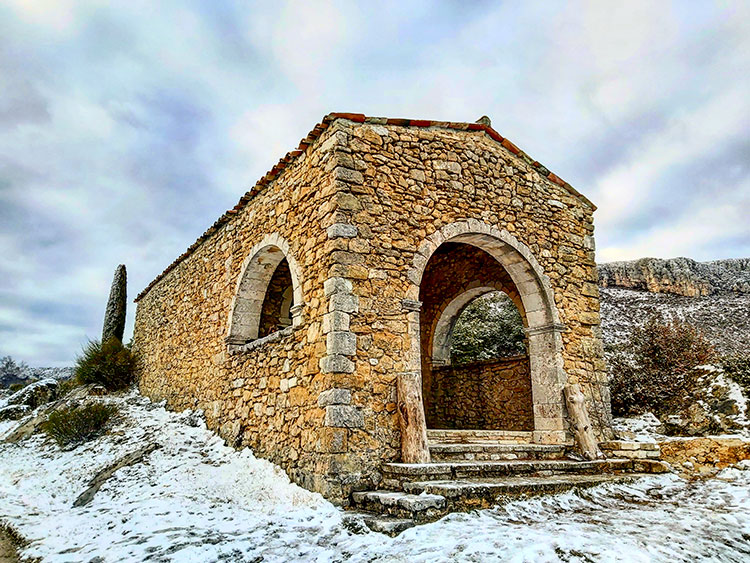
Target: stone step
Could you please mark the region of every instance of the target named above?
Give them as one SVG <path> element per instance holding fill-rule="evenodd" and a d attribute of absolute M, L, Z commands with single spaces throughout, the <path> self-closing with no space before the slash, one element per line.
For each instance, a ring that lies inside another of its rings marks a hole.
<path fill-rule="evenodd" d="M 449 480 L 518 476 L 545 476 L 568 473 L 583 474 L 594 474 L 633 471 L 635 461 L 628 459 L 607 459 L 590 461 L 556 460 L 505 461 L 443 462 L 424 464 L 387 463 L 382 466 L 383 486 L 390 488 L 403 489 L 403 484 L 410 481 Z"/>
<path fill-rule="evenodd" d="M 604 474 L 590 475 L 570 474 L 547 476 L 518 476 L 495 479 L 489 478 L 411 482 L 404 485 L 407 492 L 414 494 L 425 494 L 442 496 L 451 510 L 463 510 L 493 506 L 505 500 L 511 500 L 515 497 L 524 497 L 562 492 L 575 488 L 583 488 L 611 482 L 625 481 L 645 476 L 642 472 L 628 474 Z"/>
<path fill-rule="evenodd" d="M 356 533 L 362 533 L 370 530 L 392 536 L 396 536 L 405 530 L 412 527 L 417 524 L 413 519 L 405 518 L 399 518 L 385 514 L 362 511 L 346 510 L 343 515 L 343 521 L 345 526 L 352 531 Z"/>
<path fill-rule="evenodd" d="M 446 444 L 433 444 L 429 446 L 432 462 L 451 461 L 469 461 L 480 460 L 489 461 L 561 459 L 565 457 L 566 447 L 562 445 L 524 444 L 516 443 L 487 443 L 483 444 L 475 443 L 450 443 Z"/>
<path fill-rule="evenodd" d="M 585 488 L 612 482 L 626 481 L 647 476 L 649 473 L 603 473 L 599 474 L 559 474 L 548 476 L 535 475 L 416 481 L 403 482 L 404 491 L 386 490 L 352 493 L 353 505 L 359 510 L 366 525 L 372 529 L 395 536 L 412 525 L 434 521 L 451 512 L 489 508 L 520 498 L 564 492 L 576 488 Z"/>
<path fill-rule="evenodd" d="M 479 430 L 432 429 L 427 430 L 428 443 L 433 444 L 468 443 L 485 443 L 489 442 L 498 443 L 531 443 L 533 438 L 533 433 L 528 431 Z"/>
<path fill-rule="evenodd" d="M 370 512 L 374 512 L 388 515 L 402 519 L 407 519 L 417 522 L 424 522 L 436 519 L 445 513 L 446 505 L 445 499 L 442 495 L 422 494 L 411 494 L 400 491 L 378 490 L 379 491 L 352 492 L 352 502 L 355 507 Z"/>
<path fill-rule="evenodd" d="M 600 442 L 599 445 L 600 449 L 607 455 L 613 457 L 635 459 L 660 459 L 660 448 L 657 443 L 647 442 L 636 442 L 632 441 L 614 440 L 616 441 Z"/>

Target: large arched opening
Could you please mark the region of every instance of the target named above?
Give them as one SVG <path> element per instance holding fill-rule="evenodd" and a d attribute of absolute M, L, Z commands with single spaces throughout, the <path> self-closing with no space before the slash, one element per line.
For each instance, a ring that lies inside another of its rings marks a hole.
<path fill-rule="evenodd" d="M 524 322 L 525 314 L 519 292 L 506 270 L 490 255 L 480 248 L 464 243 L 449 242 L 440 246 L 428 261 L 421 281 L 420 298 L 422 304 L 420 321 L 422 390 L 427 427 L 434 429 L 533 431 L 533 417 L 530 363 L 525 342 Z"/>
<path fill-rule="evenodd" d="M 562 347 L 562 332 L 566 330 L 560 321 L 549 279 L 529 249 L 508 232 L 472 219 L 447 225 L 424 240 L 415 256 L 408 277 L 411 282 L 403 303 L 406 313 L 410 348 L 405 363 L 405 370 L 399 376 L 399 405 L 402 428 L 402 458 L 405 462 L 428 461 L 426 413 L 430 412 L 429 396 L 425 404 L 425 389 L 432 387 L 431 372 L 435 347 L 441 347 L 440 338 L 450 324 L 436 312 L 458 311 L 465 306 L 464 302 L 491 290 L 500 290 L 506 293 L 516 305 L 523 319 L 527 340 L 531 403 L 530 439 L 538 443 L 564 443 L 567 439 L 563 390 L 566 379 L 563 368 Z M 429 283 L 426 279 L 433 255 L 449 264 L 441 269 L 446 283 L 450 283 L 456 271 L 450 267 L 451 257 L 467 253 L 481 256 L 485 264 L 492 264 L 490 277 L 465 282 L 439 303 L 423 303 Z"/>

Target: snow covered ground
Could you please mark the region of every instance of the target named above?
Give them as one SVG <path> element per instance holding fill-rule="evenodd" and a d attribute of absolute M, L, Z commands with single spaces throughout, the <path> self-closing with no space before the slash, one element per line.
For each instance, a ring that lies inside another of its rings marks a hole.
<path fill-rule="evenodd" d="M 0 518 L 12 524 L 31 542 L 23 555 L 42 557 L 44 561 L 372 561 L 750 561 L 750 471 L 724 470 L 722 478 L 689 483 L 671 475 L 656 476 L 628 484 L 614 484 L 537 499 L 517 501 L 495 509 L 448 516 L 439 522 L 413 528 L 394 538 L 370 532 L 352 531 L 342 522 L 342 513 L 321 497 L 290 484 L 285 474 L 268 462 L 256 459 L 249 450 L 237 451 L 224 446 L 195 413 L 172 413 L 133 392 L 123 398 L 112 398 L 122 410 L 109 435 L 65 453 L 38 435 L 18 445 L 0 444 Z M 96 471 L 150 442 L 161 444 L 144 463 L 118 470 L 86 507 L 71 507 Z M 0 434 L 8 430 L 12 423 L 0 423 Z"/>

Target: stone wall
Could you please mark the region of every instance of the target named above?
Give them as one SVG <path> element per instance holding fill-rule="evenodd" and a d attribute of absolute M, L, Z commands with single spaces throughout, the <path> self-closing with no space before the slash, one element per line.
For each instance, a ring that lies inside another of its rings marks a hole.
<path fill-rule="evenodd" d="M 332 223 L 339 195 L 333 171 L 337 166 L 335 153 L 325 146 L 328 135 L 323 133 L 315 146 L 304 151 L 275 179 L 159 279 L 139 297 L 133 345 L 140 356 L 139 383 L 142 392 L 156 400 L 165 399 L 174 410 L 204 409 L 208 426 L 215 429 L 231 444 L 251 447 L 256 454 L 282 466 L 295 481 L 336 501 L 345 499 L 342 477 L 356 482 L 363 470 L 365 483 L 380 459 L 396 457 L 397 439 L 381 444 L 364 431 L 361 412 L 352 403 L 351 392 L 327 393 L 341 384 L 339 375 L 321 369 L 320 360 L 326 353 L 326 337 L 323 331 L 324 316 L 329 312 L 330 304 L 324 288 L 337 242 L 325 230 Z M 229 346 L 225 343 L 241 272 L 253 247 L 265 241 L 274 242 L 296 265 L 301 298 L 293 305 L 302 307 L 301 323 L 244 346 Z M 368 464 L 345 455 L 349 443 L 368 443 L 373 460 Z"/>
<path fill-rule="evenodd" d="M 379 406 L 392 403 L 396 373 L 418 369 L 421 343 L 410 326 L 420 316 L 404 298 L 417 301 L 421 269 L 437 246 L 453 233 L 487 230 L 488 237 L 505 236 L 521 242 L 535 258 L 542 269 L 564 328 L 557 337 L 562 343 L 560 367 L 566 383 L 581 383 L 596 432 L 605 437 L 610 431 L 609 394 L 599 327 L 599 306 L 593 232 L 593 208 L 569 190 L 547 179 L 534 166 L 486 135 L 437 127 L 407 127 L 373 119 L 360 124 L 345 120 L 334 121 L 343 170 L 338 174 L 348 179 L 336 213 L 336 222 L 350 226 L 351 237 L 341 240 L 335 272 L 352 283 L 352 293 L 359 298 L 359 314 L 352 317 L 350 329 L 358 338 L 354 373 L 349 379 L 381 409 L 368 414 L 376 433 L 393 426 L 392 412 Z M 554 401 L 539 407 L 552 419 L 566 414 L 554 388 Z M 558 421 L 539 432 L 563 431 Z"/>
<path fill-rule="evenodd" d="M 528 356 L 521 356 L 505 359 L 491 360 L 459 365 L 438 367 L 433 368 L 428 402 L 429 407 L 426 413 L 428 427 L 438 429 L 467 429 L 533 431 L 533 420 L 530 373 Z"/>

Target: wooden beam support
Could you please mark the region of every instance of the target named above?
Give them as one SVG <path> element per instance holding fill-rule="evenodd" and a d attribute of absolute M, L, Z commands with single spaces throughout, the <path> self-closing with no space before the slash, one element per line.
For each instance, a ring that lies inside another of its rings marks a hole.
<path fill-rule="evenodd" d="M 401 431 L 402 463 L 430 463 L 430 456 L 427 439 L 427 431 L 422 398 L 421 377 L 420 372 L 404 372 L 397 375 L 398 409 Z"/>
<path fill-rule="evenodd" d="M 581 454 L 588 459 L 592 460 L 604 457 L 598 446 L 598 442 L 595 436 L 585 404 L 585 398 L 579 384 L 571 384 L 564 387 L 564 393 L 572 430 Z"/>

